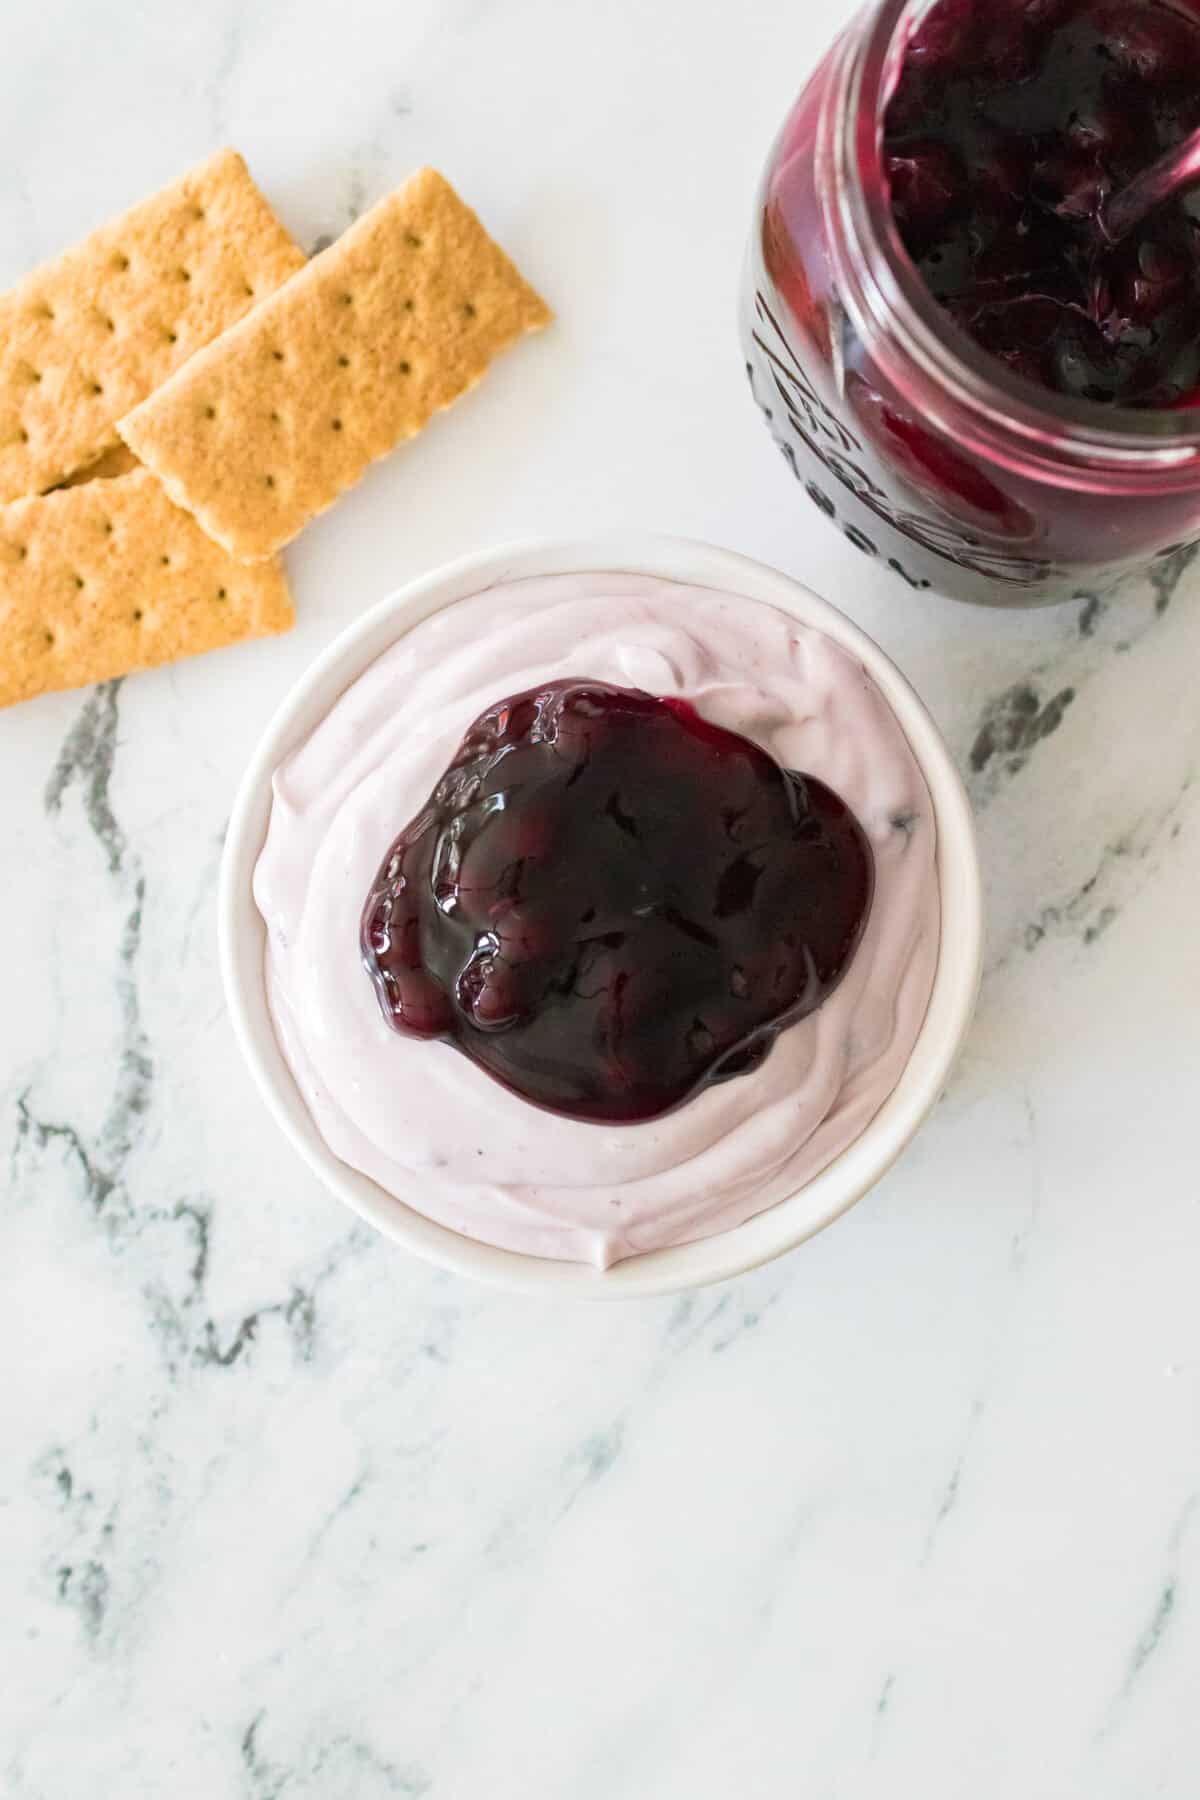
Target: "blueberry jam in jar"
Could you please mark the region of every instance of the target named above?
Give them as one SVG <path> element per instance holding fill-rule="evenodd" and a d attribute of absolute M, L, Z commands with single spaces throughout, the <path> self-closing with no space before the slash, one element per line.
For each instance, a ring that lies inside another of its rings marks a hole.
<path fill-rule="evenodd" d="M 1200 401 L 1200 221 L 1187 197 L 1168 200 L 1119 242 L 1111 241 L 1105 215 L 1113 196 L 1200 125 L 1200 20 L 1178 14 L 1159 0 L 1058 0 L 979 15 L 967 0 L 940 0 L 910 41 L 885 120 L 886 170 L 895 220 L 905 248 L 930 292 L 976 343 L 1030 383 L 1107 406 L 1166 408 Z"/>
<path fill-rule="evenodd" d="M 1120 236 L 1108 228 L 1113 198 L 1200 125 L 1200 10 L 1180 0 L 882 0 L 839 40 L 800 97 L 767 163 L 747 265 L 743 339 L 753 392 L 809 503 L 908 586 L 993 604 L 1024 605 L 1094 593 L 1160 556 L 1182 559 L 1200 532 L 1200 193 L 1167 200 Z"/>
<path fill-rule="evenodd" d="M 475 721 L 426 805 L 390 846 L 363 908 L 360 949 L 388 1025 L 407 1035 L 447 1040 L 521 1097 L 549 1110 L 586 1120 L 631 1123 L 659 1116 L 708 1086 L 758 1067 L 780 1032 L 821 1006 L 851 962 L 871 907 L 875 864 L 868 840 L 847 806 L 822 782 L 784 769 L 754 742 L 704 720 L 687 702 L 590 681 L 561 681 L 499 701 Z"/>

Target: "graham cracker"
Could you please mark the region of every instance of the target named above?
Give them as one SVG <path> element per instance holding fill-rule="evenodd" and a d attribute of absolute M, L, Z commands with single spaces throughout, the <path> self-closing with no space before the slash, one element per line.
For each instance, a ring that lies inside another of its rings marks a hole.
<path fill-rule="evenodd" d="M 80 686 L 291 627 L 293 615 L 286 579 L 277 561 L 248 567 L 233 560 L 168 500 L 160 485 L 143 469 L 130 474 L 85 483 L 0 506 L 0 707 L 52 690 Z"/>
<path fill-rule="evenodd" d="M 87 466 L 117 441 L 116 422 L 192 355 L 303 266 L 304 255 L 271 211 L 238 153 L 225 149 L 0 294 L 0 501 L 43 492 Z"/>
<path fill-rule="evenodd" d="M 547 324 L 552 314 L 442 176 L 427 167 L 389 196 L 120 422 L 120 435 L 179 505 L 189 509 L 213 539 L 247 562 L 271 555 L 361 476 L 370 465 L 481 379 L 494 356 L 524 333 Z"/>

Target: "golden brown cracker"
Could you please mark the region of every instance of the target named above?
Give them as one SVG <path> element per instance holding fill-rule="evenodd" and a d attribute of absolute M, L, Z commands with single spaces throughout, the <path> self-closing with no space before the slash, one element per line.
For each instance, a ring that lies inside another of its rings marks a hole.
<path fill-rule="evenodd" d="M 82 469 L 117 442 L 116 422 L 196 352 L 304 265 L 304 255 L 274 215 L 236 151 L 223 150 L 0 295 L 0 501 L 43 492 Z"/>
<path fill-rule="evenodd" d="M 272 554 L 363 475 L 370 463 L 410 436 L 481 378 L 493 357 L 521 335 L 548 323 L 550 311 L 440 174 L 424 168 L 401 189 L 383 200 L 325 251 L 119 423 L 122 438 L 217 542 L 248 562 Z"/>
<path fill-rule="evenodd" d="M 229 557 L 184 513 L 173 506 L 151 474 L 141 471 L 87 483 L 0 506 L 0 706 L 48 691 L 83 685 L 250 638 L 287 630 L 294 618 L 282 565 L 271 561 L 248 567 Z"/>

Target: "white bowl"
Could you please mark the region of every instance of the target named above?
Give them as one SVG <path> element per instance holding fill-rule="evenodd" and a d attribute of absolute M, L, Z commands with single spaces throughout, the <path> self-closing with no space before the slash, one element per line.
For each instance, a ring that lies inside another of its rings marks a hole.
<path fill-rule="evenodd" d="M 271 721 L 242 781 L 226 839 L 219 896 L 219 933 L 224 984 L 236 1036 L 268 1108 L 284 1133 L 330 1190 L 388 1237 L 437 1265 L 514 1290 L 609 1298 L 666 1293 L 731 1277 L 788 1251 L 835 1220 L 881 1178 L 919 1128 L 942 1089 L 970 1022 L 982 966 L 982 896 L 973 822 L 962 783 L 934 723 L 910 685 L 878 647 L 846 617 L 795 580 L 727 550 L 653 534 L 616 533 L 591 539 L 524 543 L 464 558 L 403 587 L 349 626 L 300 679 Z M 529 576 L 594 571 L 641 573 L 737 594 L 768 603 L 828 635 L 859 659 L 896 713 L 924 774 L 936 812 L 942 943 L 928 1012 L 902 1079 L 858 1139 L 800 1191 L 734 1228 L 687 1245 L 635 1255 L 605 1271 L 488 1246 L 433 1222 L 341 1161 L 322 1140 L 278 1046 L 263 984 L 266 931 L 252 894 L 253 872 L 268 830 L 273 771 L 307 737 L 343 691 L 408 629 L 435 612 L 496 583 Z"/>

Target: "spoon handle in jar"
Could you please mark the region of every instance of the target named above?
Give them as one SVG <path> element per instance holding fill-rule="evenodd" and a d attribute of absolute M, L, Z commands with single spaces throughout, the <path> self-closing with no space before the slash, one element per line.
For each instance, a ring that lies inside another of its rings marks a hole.
<path fill-rule="evenodd" d="M 1115 244 L 1152 211 L 1169 198 L 1185 191 L 1200 178 L 1200 127 L 1173 149 L 1167 152 L 1125 186 L 1105 208 L 1101 222 L 1105 235 Z"/>

